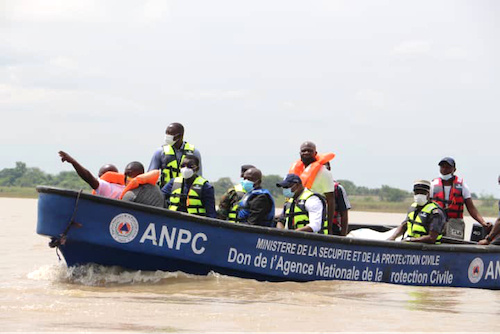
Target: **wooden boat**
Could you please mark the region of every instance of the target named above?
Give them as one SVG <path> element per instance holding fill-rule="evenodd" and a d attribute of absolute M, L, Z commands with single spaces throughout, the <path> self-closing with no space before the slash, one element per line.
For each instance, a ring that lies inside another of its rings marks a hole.
<path fill-rule="evenodd" d="M 359 239 L 315 234 L 239 224 L 191 215 L 129 202 L 110 199 L 74 191 L 42 186 L 36 189 L 39 193 L 37 233 L 51 238 L 50 245 L 58 247 L 68 266 L 91 263 L 140 270 L 181 271 L 192 274 L 206 275 L 211 271 L 227 275 L 260 280 L 277 281 L 351 280 L 422 286 L 443 286 L 500 289 L 500 247 L 460 244 L 429 245 L 425 244 Z"/>

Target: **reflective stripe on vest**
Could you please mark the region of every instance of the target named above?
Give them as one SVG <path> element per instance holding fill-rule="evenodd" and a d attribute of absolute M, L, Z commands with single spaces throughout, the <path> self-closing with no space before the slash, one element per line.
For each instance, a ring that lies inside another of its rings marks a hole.
<path fill-rule="evenodd" d="M 206 210 L 203 204 L 201 199 L 202 189 L 203 185 L 208 181 L 200 176 L 198 176 L 193 182 L 189 190 L 187 195 L 182 193 L 182 191 L 184 184 L 184 179 L 180 177 L 175 178 L 173 182 L 172 189 L 169 201 L 169 205 L 168 209 L 175 211 L 179 211 L 185 208 L 187 213 L 204 216 L 206 215 Z"/>
<path fill-rule="evenodd" d="M 442 207 L 446 213 L 448 218 L 463 218 L 464 203 L 463 192 L 463 180 L 455 175 L 452 183 L 448 200 L 445 199 L 445 195 L 443 183 L 441 178 L 435 179 L 439 182 L 433 186 L 433 196 L 432 200 Z"/>
<path fill-rule="evenodd" d="M 184 142 L 184 144 L 181 148 L 182 156 L 179 162 L 176 157 L 175 151 L 171 145 L 163 145 L 163 154 L 167 160 L 162 161 L 161 168 L 162 173 L 162 177 L 160 181 L 160 187 L 162 187 L 169 182 L 173 178 L 177 178 L 180 174 L 180 165 L 186 154 L 193 154 L 195 149 L 194 145 Z"/>
<path fill-rule="evenodd" d="M 418 213 L 417 217 L 414 217 L 416 210 L 417 204 L 415 203 L 411 204 L 412 209 L 407 216 L 407 232 L 408 236 L 417 238 L 422 236 L 429 235 L 430 219 L 431 221 L 432 213 L 433 209 L 438 209 L 438 205 L 434 202 L 430 202 L 425 205 Z M 436 244 L 441 244 L 442 233 L 440 233 L 436 239 Z"/>
<path fill-rule="evenodd" d="M 238 184 L 234 186 L 234 191 L 236 192 L 238 200 L 233 204 L 229 210 L 228 215 L 228 221 L 235 222 L 237 221 L 237 216 L 239 208 L 239 203 L 240 201 L 246 193 L 241 184 Z"/>
<path fill-rule="evenodd" d="M 285 224 L 289 229 L 293 230 L 301 228 L 310 223 L 309 219 L 308 212 L 305 206 L 306 200 L 313 196 L 318 196 L 323 204 L 323 211 L 322 218 L 323 222 L 322 227 L 318 233 L 323 234 L 328 234 L 328 222 L 326 216 L 326 201 L 319 195 L 305 188 L 301 195 L 296 199 L 290 198 L 285 205 L 284 209 L 285 211 Z M 293 213 L 292 211 L 293 206 Z"/>

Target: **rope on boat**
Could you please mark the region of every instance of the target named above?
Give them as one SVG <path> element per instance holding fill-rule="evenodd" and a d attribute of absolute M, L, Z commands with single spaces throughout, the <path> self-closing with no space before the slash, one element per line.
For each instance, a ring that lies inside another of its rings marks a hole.
<path fill-rule="evenodd" d="M 62 259 L 61 258 L 59 254 L 59 248 L 60 246 L 65 244 L 66 240 L 67 234 L 72 226 L 74 226 L 78 228 L 82 226 L 81 224 L 74 221 L 78 207 L 79 202 L 81 193 L 84 192 L 82 188 L 78 193 L 75 204 L 75 207 L 71 218 L 68 224 L 63 232 L 57 237 L 52 237 L 50 242 L 49 243 L 49 247 L 52 248 L 56 248 L 56 253 L 60 261 Z"/>

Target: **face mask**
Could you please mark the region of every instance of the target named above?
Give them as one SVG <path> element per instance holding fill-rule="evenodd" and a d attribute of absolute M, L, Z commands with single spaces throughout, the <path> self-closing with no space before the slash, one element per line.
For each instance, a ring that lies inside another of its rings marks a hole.
<path fill-rule="evenodd" d="M 253 190 L 254 184 L 254 182 L 244 179 L 243 179 L 240 183 L 243 188 L 247 193 Z"/>
<path fill-rule="evenodd" d="M 192 177 L 194 174 L 194 170 L 190 168 L 186 167 L 184 167 L 180 169 L 181 175 L 182 175 L 184 179 L 188 179 Z"/>
<path fill-rule="evenodd" d="M 427 204 L 427 195 L 421 194 L 416 194 L 414 195 L 414 199 L 415 203 L 419 206 L 423 206 L 426 202 Z"/>
<path fill-rule="evenodd" d="M 452 178 L 453 176 L 453 174 L 452 173 L 448 174 L 445 174 L 447 175 L 441 174 L 441 178 L 444 180 L 448 180 Z"/>
<path fill-rule="evenodd" d="M 174 137 L 173 135 L 165 134 L 165 140 L 164 140 L 166 145 L 173 145 L 176 141 L 175 142 Z"/>
<path fill-rule="evenodd" d="M 283 193 L 284 197 L 288 198 L 292 198 L 294 195 L 294 194 L 291 189 L 292 188 L 283 188 Z"/>

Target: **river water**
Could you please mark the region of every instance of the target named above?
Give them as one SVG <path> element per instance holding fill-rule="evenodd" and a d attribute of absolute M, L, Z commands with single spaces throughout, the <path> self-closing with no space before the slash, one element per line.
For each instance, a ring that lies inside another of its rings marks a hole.
<path fill-rule="evenodd" d="M 229 277 L 214 273 L 207 276 L 195 276 L 182 273 L 126 271 L 116 268 L 89 266 L 68 269 L 52 249 L 47 246 L 48 239 L 36 234 L 36 200 L 0 198 L 0 331 L 15 332 L 266 332 L 357 332 L 361 331 L 490 332 L 500 331 L 500 291 L 460 288 L 415 287 L 363 282 L 329 281 L 302 283 L 272 283 Z M 353 212 L 349 215 L 352 222 L 372 222 L 397 224 L 404 218 L 404 214 L 384 214 Z"/>

